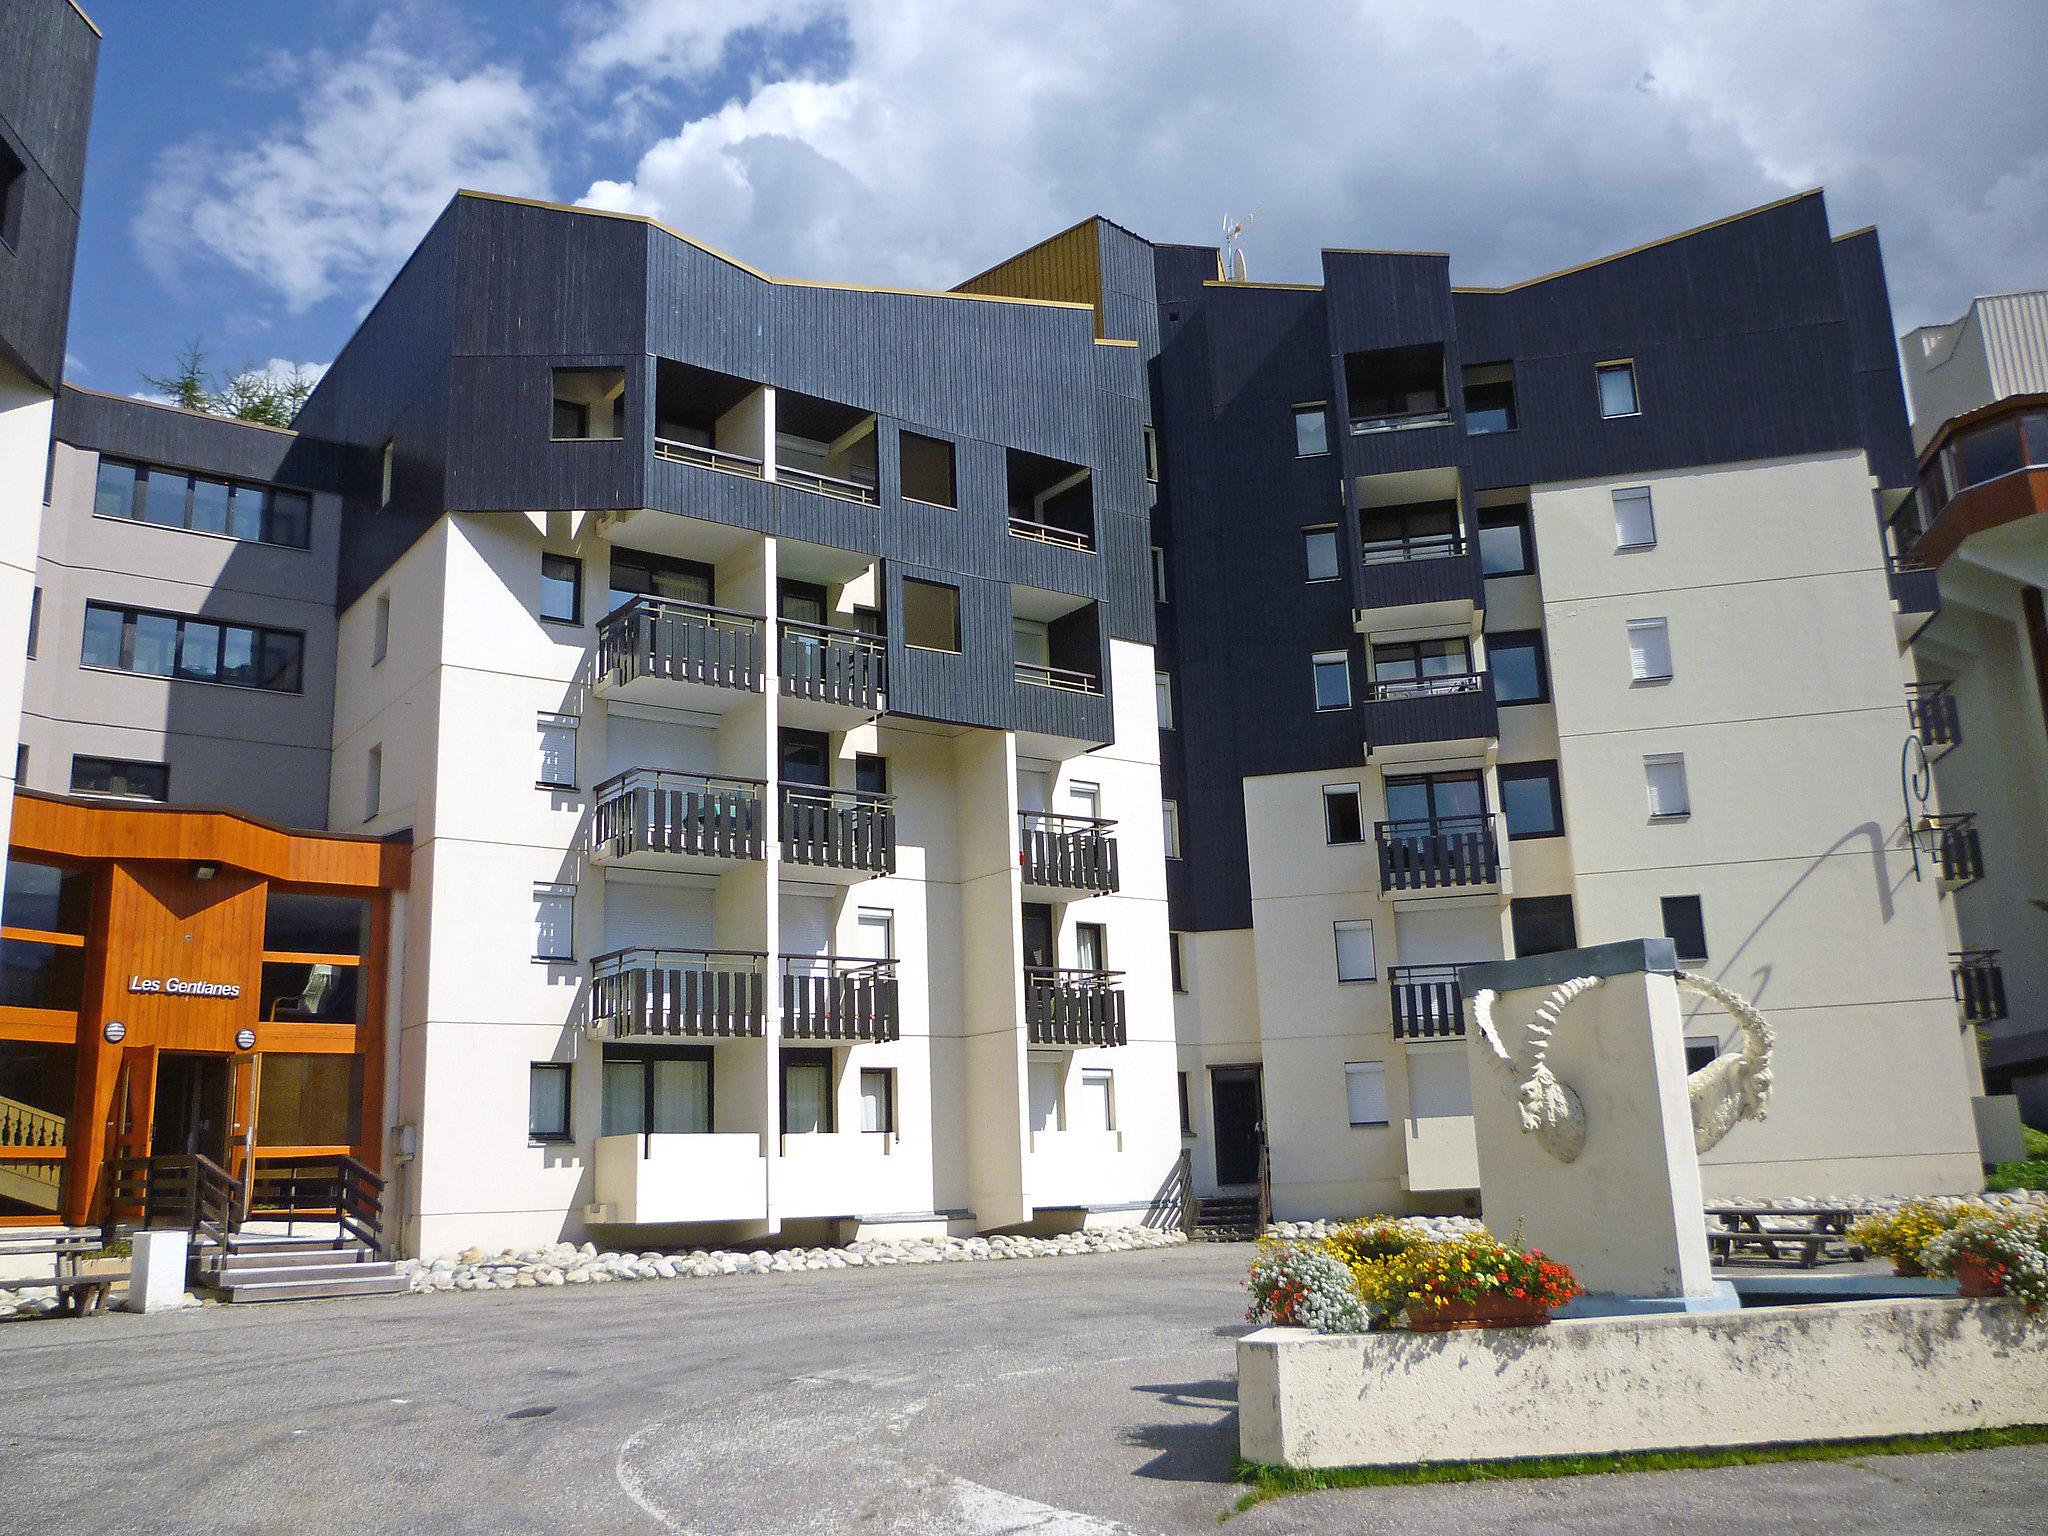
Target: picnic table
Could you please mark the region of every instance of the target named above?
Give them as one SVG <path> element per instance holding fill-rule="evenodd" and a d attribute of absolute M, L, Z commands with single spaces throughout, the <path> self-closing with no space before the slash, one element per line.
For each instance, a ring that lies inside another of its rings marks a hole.
<path fill-rule="evenodd" d="M 1738 1249 L 1754 1249 L 1771 1261 L 1795 1255 L 1801 1268 L 1812 1269 L 1825 1257 L 1851 1259 L 1862 1256 L 1846 1240 L 1847 1228 L 1864 1210 L 1855 1206 L 1824 1206 L 1760 1208 L 1729 1206 L 1705 1207 L 1710 1258 L 1724 1262 L 1732 1261 Z"/>
<path fill-rule="evenodd" d="M 29 1234 L 18 1237 L 0 1237 L 0 1257 L 15 1258 L 53 1257 L 56 1275 L 7 1282 L 11 1287 L 56 1289 L 60 1313 L 79 1316 L 90 1315 L 104 1306 L 114 1283 L 129 1279 L 128 1270 L 83 1272 L 80 1265 L 103 1250 L 105 1236 L 97 1232 L 65 1232 L 53 1234 Z"/>

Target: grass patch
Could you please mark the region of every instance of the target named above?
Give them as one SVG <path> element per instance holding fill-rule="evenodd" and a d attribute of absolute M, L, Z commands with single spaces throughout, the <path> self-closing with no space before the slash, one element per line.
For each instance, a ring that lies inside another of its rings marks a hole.
<path fill-rule="evenodd" d="M 2027 1158 L 2031 1160 L 2048 1160 L 2048 1132 L 2023 1125 L 2023 1135 Z"/>
<path fill-rule="evenodd" d="M 1995 1167 L 1985 1181 L 1987 1190 L 1997 1192 L 2048 1188 L 2048 1155 L 2037 1154 L 2024 1161 L 2003 1163 Z"/>
<path fill-rule="evenodd" d="M 2048 1443 L 2048 1424 L 1952 1432 L 1719 1448 L 1428 1463 L 1403 1466 L 1300 1469 L 1240 1460 L 1233 1475 L 1248 1488 L 1223 1519 L 1280 1495 L 1321 1490 L 1521 1479 L 1544 1479 L 1640 1472 L 1704 1469 L 1793 1461 L 1834 1461 L 1868 1456 L 1965 1451 Z"/>

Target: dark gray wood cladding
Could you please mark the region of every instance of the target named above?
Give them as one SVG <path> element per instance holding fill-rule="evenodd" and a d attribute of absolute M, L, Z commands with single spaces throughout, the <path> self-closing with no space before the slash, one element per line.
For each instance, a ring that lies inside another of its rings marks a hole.
<path fill-rule="evenodd" d="M 57 397 L 52 434 L 60 441 L 111 456 L 231 478 L 257 480 L 312 491 L 341 491 L 343 454 L 336 444 L 294 433 L 66 385 Z"/>
<path fill-rule="evenodd" d="M 99 37 L 80 13 L 62 0 L 12 0 L 0 7 L 0 139 L 24 167 L 18 237 L 12 247 L 0 240 L 0 352 L 47 391 L 56 392 L 62 378 Z"/>

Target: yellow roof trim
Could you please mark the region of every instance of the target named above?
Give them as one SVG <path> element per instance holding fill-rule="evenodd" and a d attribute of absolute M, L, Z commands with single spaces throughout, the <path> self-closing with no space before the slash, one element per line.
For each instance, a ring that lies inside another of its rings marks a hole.
<path fill-rule="evenodd" d="M 1259 282 L 1247 280 L 1235 280 L 1217 279 L 1203 281 L 1202 286 L 1208 287 L 1244 289 L 1261 289 L 1320 292 L 1324 290 L 1322 284 L 1268 282 Z"/>
<path fill-rule="evenodd" d="M 1878 227 L 1874 224 L 1869 224 L 1833 237 L 1832 243 L 1838 243 L 1867 234 L 1876 233 Z"/>
<path fill-rule="evenodd" d="M 70 0 L 70 6 L 92 31 L 96 37 L 104 38 L 104 33 L 93 20 L 84 10 L 78 0 Z"/>
<path fill-rule="evenodd" d="M 268 431 L 291 436 L 299 435 L 295 428 L 288 428 L 195 410 L 169 403 L 75 384 L 64 380 L 63 387 L 74 392 L 151 408 L 177 412 L 232 426 Z"/>
<path fill-rule="evenodd" d="M 702 241 L 682 233 L 649 216 L 461 188 L 456 196 L 563 212 L 618 219 L 652 227 L 763 282 L 783 286 L 842 291 L 1025 305 L 1092 312 L 1094 307 L 1084 303 L 948 291 L 778 277 L 765 272 Z"/>
<path fill-rule="evenodd" d="M 1119 346 L 1135 348 L 1140 344 L 1134 339 L 1097 337 L 1094 344 L 1101 346 Z"/>
<path fill-rule="evenodd" d="M 1330 247 L 1325 247 L 1324 250 L 1336 254 L 1352 254 L 1382 256 L 1411 256 L 1449 259 L 1451 255 L 1449 251 Z"/>
<path fill-rule="evenodd" d="M 1498 287 L 1453 287 L 1453 293 L 1498 294 L 1515 291 L 1638 254 L 1813 197 L 1822 196 L 1822 188 L 1815 187 L 1619 251 L 1545 274 Z"/>

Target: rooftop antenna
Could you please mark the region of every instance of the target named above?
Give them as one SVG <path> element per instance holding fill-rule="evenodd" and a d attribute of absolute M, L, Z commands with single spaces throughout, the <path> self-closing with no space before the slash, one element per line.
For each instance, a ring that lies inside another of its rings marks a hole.
<path fill-rule="evenodd" d="M 1226 281 L 1243 282 L 1249 279 L 1243 244 L 1244 236 L 1261 212 L 1260 208 L 1242 219 L 1234 221 L 1227 213 L 1224 218 L 1223 240 L 1218 259 L 1219 278 Z"/>

